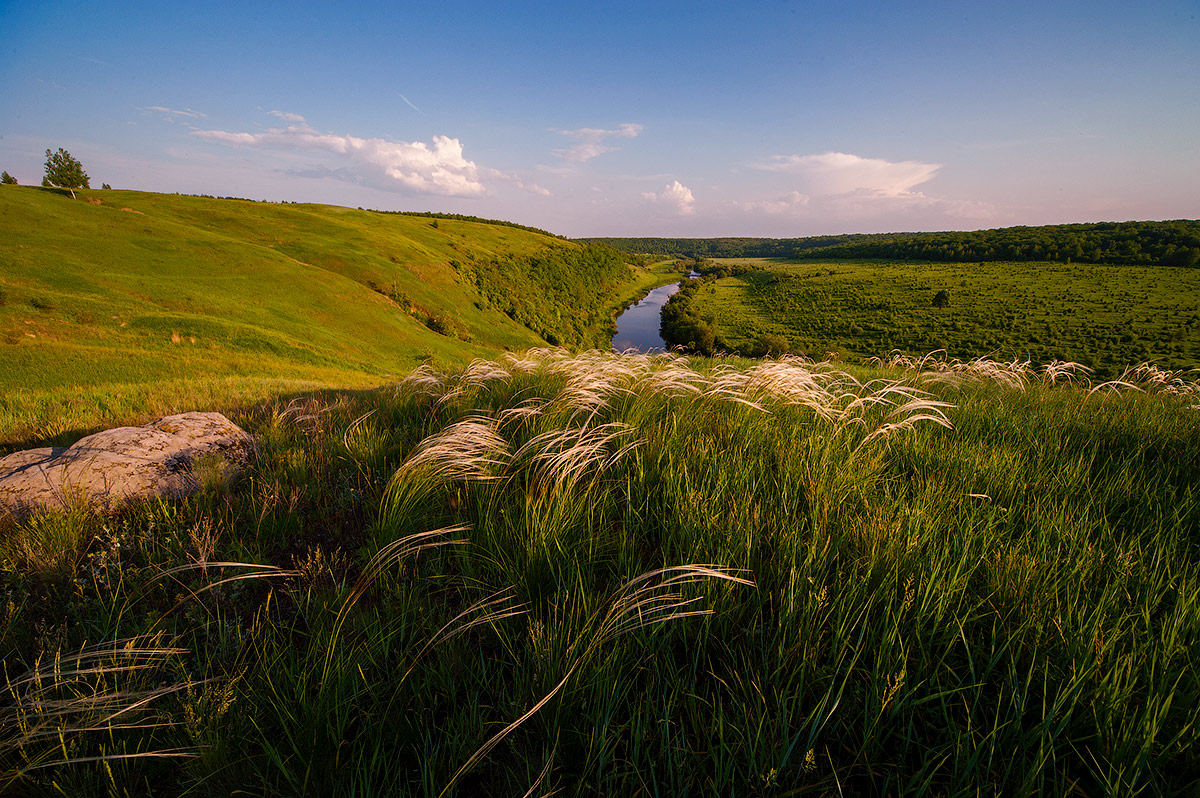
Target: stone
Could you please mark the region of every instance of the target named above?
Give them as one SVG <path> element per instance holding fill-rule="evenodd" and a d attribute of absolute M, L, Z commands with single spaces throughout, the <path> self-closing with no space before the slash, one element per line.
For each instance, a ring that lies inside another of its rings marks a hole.
<path fill-rule="evenodd" d="M 127 503 L 159 497 L 183 497 L 196 493 L 203 485 L 195 467 L 197 459 L 207 455 L 205 468 L 219 469 L 228 477 L 242 467 L 254 450 L 253 438 L 218 412 L 191 412 L 165 417 L 145 426 L 109 429 L 83 438 L 71 446 L 25 450 L 0 458 L 0 510 L 18 516 L 37 509 L 64 509 L 78 502 L 111 509 Z"/>

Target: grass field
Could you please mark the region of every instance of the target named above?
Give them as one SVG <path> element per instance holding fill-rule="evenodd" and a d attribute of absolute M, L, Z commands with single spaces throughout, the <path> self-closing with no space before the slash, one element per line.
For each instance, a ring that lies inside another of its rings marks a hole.
<path fill-rule="evenodd" d="M 561 273 L 518 275 L 523 259 L 538 258 L 538 268 L 583 250 L 558 238 L 501 224 L 376 213 L 332 206 L 281 204 L 108 190 L 67 192 L 5 185 L 0 198 L 0 452 L 41 440 L 56 443 L 103 424 L 141 422 L 178 400 L 189 410 L 188 393 L 220 407 L 300 384 L 357 388 L 397 379 L 422 363 L 449 365 L 547 343 L 542 337 L 487 299 L 470 276 L 473 268 L 508 272 L 555 322 L 586 339 L 604 339 L 612 312 L 647 288 L 670 279 L 664 265 L 633 269 L 602 284 L 581 283 L 584 300 L 551 292 L 563 282 Z"/>
<path fill-rule="evenodd" d="M 7 186 L 0 193 L 0 256 L 6 265 L 0 276 L 0 374 L 5 384 L 35 389 L 202 376 L 263 375 L 331 381 L 400 375 L 422 362 L 464 363 L 475 356 L 545 344 L 544 340 L 483 299 L 474 283 L 462 275 L 472 266 L 581 251 L 579 245 L 512 226 L 369 212 L 331 206 L 281 204 L 120 191 L 79 191 L 79 201 L 54 190 Z M 612 295 L 588 296 L 588 312 L 621 305 L 628 282 L 646 279 L 634 274 L 606 288 Z M 566 324 L 577 308 L 558 308 Z M 604 312 L 592 323 L 602 326 L 608 320 Z"/>
<path fill-rule="evenodd" d="M 857 368 L 794 362 L 689 362 L 675 358 L 540 351 L 444 373 L 424 367 L 388 389 L 307 393 L 230 412 L 258 438 L 259 453 L 245 474 L 181 503 L 153 503 L 99 518 L 85 510 L 33 518 L 4 530 L 0 794 L 223 795 L 239 790 L 271 795 L 682 794 L 739 795 L 1192 795 L 1199 780 L 1200 624 L 1200 420 L 1196 382 L 1147 370 L 1138 385 L 1092 389 L 1051 375 L 975 363 L 969 369 Z"/>
<path fill-rule="evenodd" d="M 670 261 L 635 268 L 534 231 L 464 220 L 113 191 L 80 192 L 77 202 L 51 190 L 0 188 L 0 452 L 74 441 L 91 431 L 185 410 L 220 410 L 254 435 L 258 451 L 237 478 L 210 473 L 199 495 L 101 513 L 87 507 L 0 521 L 0 795 L 299 795 L 1196 795 L 1200 770 L 1200 388 L 1194 371 L 1123 367 L 1147 357 L 1181 368 L 1195 366 L 1196 270 L 1053 266 L 753 262 L 763 272 L 701 285 L 697 301 L 729 349 L 785 334 L 794 348 L 840 351 L 840 361 L 698 359 L 532 348 L 555 321 L 576 342 L 602 335 L 609 310 L 672 278 Z M 948 356 L 875 358 L 893 347 Z M 1028 365 L 1060 357 L 1092 364 L 1099 375 L 1068 364 Z M 573 264 L 597 263 L 597 274 L 570 274 Z M 1008 362 L 960 360 L 991 351 Z"/>
<path fill-rule="evenodd" d="M 897 350 L 920 355 L 939 348 L 958 358 L 987 356 L 1044 363 L 1057 359 L 1083 363 L 1110 377 L 1132 364 L 1150 360 L 1169 370 L 1200 366 L 1200 269 L 1048 263 L 940 263 L 788 262 L 762 259 L 717 261 L 729 265 L 748 264 L 754 271 L 742 276 L 724 278 L 697 296 L 698 313 L 714 317 L 717 333 L 731 352 L 750 346 L 763 334 L 785 335 L 791 347 L 818 357 L 835 351 L 845 360 L 857 360 Z M 946 293 L 945 307 L 935 307 L 932 301 L 940 290 Z"/>

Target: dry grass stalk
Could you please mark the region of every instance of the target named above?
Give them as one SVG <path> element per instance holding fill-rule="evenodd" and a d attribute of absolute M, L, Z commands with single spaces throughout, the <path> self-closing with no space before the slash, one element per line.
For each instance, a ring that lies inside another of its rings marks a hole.
<path fill-rule="evenodd" d="M 21 778 L 27 771 L 77 762 L 139 757 L 194 756 L 196 752 L 188 748 L 82 758 L 67 756 L 65 738 L 89 732 L 155 728 L 169 724 L 146 716 L 157 699 L 184 689 L 187 684 L 167 684 L 148 689 L 122 689 L 117 683 L 126 680 L 137 680 L 140 674 L 162 668 L 171 658 L 188 653 L 186 649 L 149 645 L 145 639 L 131 638 L 82 648 L 68 657 L 57 651 L 52 658 L 39 657 L 30 671 L 15 679 L 9 676 L 5 665 L 5 704 L 0 707 L 0 760 L 18 757 L 25 763 L 0 774 L 0 788 Z"/>

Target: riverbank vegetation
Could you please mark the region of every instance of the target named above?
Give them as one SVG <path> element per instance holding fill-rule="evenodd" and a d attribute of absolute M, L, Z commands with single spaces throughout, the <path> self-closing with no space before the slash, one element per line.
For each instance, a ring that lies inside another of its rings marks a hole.
<path fill-rule="evenodd" d="M 1200 530 L 1200 389 L 1192 377 L 1148 367 L 1105 385 L 1076 366 L 896 358 L 862 367 L 794 360 L 756 362 L 537 350 L 447 371 L 423 366 L 393 385 L 368 391 L 306 391 L 229 410 L 258 440 L 257 457 L 237 480 L 212 479 L 203 493 L 182 503 L 152 503 L 101 516 L 84 508 L 12 522 L 1 532 L 4 688 L 0 701 L 0 792 L 8 794 L 223 795 L 239 790 L 272 795 L 679 794 L 794 795 L 1056 794 L 1189 795 L 1200 778 L 1199 700 Z"/>
<path fill-rule="evenodd" d="M 1152 361 L 1167 369 L 1191 368 L 1200 362 L 1200 318 L 1193 298 L 1200 296 L 1200 270 L 1158 266 L 1121 266 L 1035 262 L 933 263 L 837 261 L 712 260 L 698 267 L 707 279 L 687 286 L 663 309 L 663 339 L 699 352 L 725 351 L 761 355 L 764 336 L 782 336 L 791 350 L 820 357 L 832 351 L 852 363 L 894 349 L 911 354 L 941 349 L 957 359 L 987 357 L 1046 363 L 1056 360 L 1077 361 L 1112 379 L 1130 363 Z"/>

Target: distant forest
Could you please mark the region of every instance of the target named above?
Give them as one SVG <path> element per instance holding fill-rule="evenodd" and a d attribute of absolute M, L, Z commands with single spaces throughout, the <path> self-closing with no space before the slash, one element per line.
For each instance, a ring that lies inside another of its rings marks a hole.
<path fill-rule="evenodd" d="M 939 261 L 1044 261 L 1194 267 L 1200 264 L 1200 220 L 1163 221 L 1079 224 L 1006 228 L 969 232 L 861 234 L 785 239 L 749 238 L 600 238 L 583 240 L 604 243 L 627 252 L 696 259 L 752 257 L 798 259 L 871 259 Z"/>

